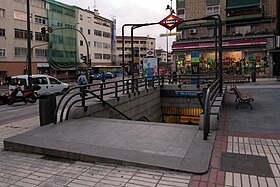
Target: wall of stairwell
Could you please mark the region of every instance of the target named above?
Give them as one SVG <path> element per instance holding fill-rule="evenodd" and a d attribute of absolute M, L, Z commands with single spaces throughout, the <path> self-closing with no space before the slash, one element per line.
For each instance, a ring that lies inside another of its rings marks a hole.
<path fill-rule="evenodd" d="M 117 99 L 112 97 L 104 98 L 108 103 L 127 116 L 133 120 L 137 120 L 143 116 L 147 117 L 151 121 L 156 122 L 160 122 L 164 121 L 170 123 L 176 123 L 191 124 L 191 118 L 193 119 L 192 122 L 194 122 L 194 118 L 197 118 L 194 124 L 198 124 L 200 113 L 203 111 L 197 97 L 186 97 L 166 96 L 166 91 L 172 91 L 179 92 L 181 91 L 189 93 L 198 91 L 195 85 L 183 85 L 179 88 L 178 85 L 166 85 L 162 88 L 151 88 L 147 90 L 142 90 L 139 92 L 134 94 L 132 93 L 128 95 L 124 94 Z M 126 118 L 108 106 L 102 103 L 96 99 L 86 102 L 87 107 L 85 112 L 83 107 L 74 107 L 70 113 L 69 118 L 76 119 L 86 116 L 89 116 L 105 118 L 126 119 Z M 174 121 L 174 117 L 178 119 Z"/>
<path fill-rule="evenodd" d="M 142 90 L 137 93 L 132 93 L 128 95 L 126 94 L 119 97 L 119 99 L 115 98 L 104 98 L 107 102 L 133 120 L 137 120 L 143 116 L 147 117 L 150 121 L 157 122 L 161 122 L 162 118 L 161 108 L 161 104 L 160 89 L 158 88 L 152 88 L 147 90 Z M 82 107 L 74 107 L 69 114 L 69 118 L 76 119 L 86 116 L 91 116 L 104 118 L 127 119 L 115 111 L 108 106 L 103 104 L 99 101 L 95 100 L 97 101 L 87 102 L 87 108 L 86 112 Z"/>

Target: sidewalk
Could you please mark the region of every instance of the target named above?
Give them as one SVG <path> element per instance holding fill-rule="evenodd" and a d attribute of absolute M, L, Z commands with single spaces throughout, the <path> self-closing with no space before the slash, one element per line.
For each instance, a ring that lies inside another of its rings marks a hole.
<path fill-rule="evenodd" d="M 245 187 L 280 187 L 280 117 L 279 113 L 280 107 L 279 103 L 280 99 L 280 82 L 271 79 L 267 80 L 262 80 L 255 83 L 236 84 L 239 89 L 249 91 L 255 100 L 252 104 L 254 109 L 252 111 L 247 105 L 241 105 L 237 111 L 235 108 L 235 95 L 226 94 L 225 106 L 222 112 L 219 125 L 220 129 L 216 139 L 210 169 L 207 174 L 193 176 L 190 183 L 191 187 L 212 186 L 220 187 L 224 186 L 228 187 L 232 186 Z"/>
<path fill-rule="evenodd" d="M 171 187 L 178 186 L 201 187 L 205 186 L 212 187 L 232 186 L 249 187 L 280 187 L 280 117 L 279 113 L 280 109 L 280 82 L 268 80 L 270 81 L 258 81 L 254 83 L 237 84 L 237 88 L 243 89 L 251 93 L 255 100 L 252 104 L 254 109 L 252 111 L 247 105 L 240 105 L 239 110 L 235 110 L 234 95 L 227 94 L 219 125 L 220 129 L 217 134 L 213 153 L 209 171 L 205 174 L 201 175 L 195 175 L 188 173 L 159 170 L 146 169 L 139 167 L 132 167 L 109 164 L 79 162 L 68 160 L 49 158 L 41 155 L 3 151 L 3 146 L 1 143 L 0 160 L 0 186 L 140 186 L 154 186 Z M 0 125 L 0 138 L 2 143 L 5 138 L 33 129 L 39 124 L 38 117 L 37 117 L 6 123 Z"/>

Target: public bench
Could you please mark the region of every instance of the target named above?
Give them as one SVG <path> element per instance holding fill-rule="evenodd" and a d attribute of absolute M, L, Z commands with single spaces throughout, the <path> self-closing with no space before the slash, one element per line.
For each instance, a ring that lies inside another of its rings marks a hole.
<path fill-rule="evenodd" d="M 250 76 L 242 75 L 225 75 L 224 78 L 224 82 L 229 83 L 236 83 L 241 82 L 239 83 L 243 82 L 242 83 L 246 82 L 250 82 Z"/>
<path fill-rule="evenodd" d="M 237 85 L 231 85 L 231 86 L 230 90 L 234 92 L 232 93 L 234 93 L 236 97 L 235 102 L 237 102 L 236 109 L 238 109 L 238 106 L 241 104 L 248 104 L 251 108 L 252 110 L 253 108 L 251 104 L 252 101 L 254 101 L 253 97 L 247 92 L 242 92 L 235 86 Z"/>

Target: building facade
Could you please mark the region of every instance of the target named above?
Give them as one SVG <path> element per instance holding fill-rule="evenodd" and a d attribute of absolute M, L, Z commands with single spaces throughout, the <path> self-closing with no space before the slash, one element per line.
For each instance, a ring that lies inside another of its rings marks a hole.
<path fill-rule="evenodd" d="M 160 70 L 160 74 L 171 72 L 175 70 L 173 60 L 173 55 L 170 53 L 162 49 L 156 49 L 155 52 L 155 56 L 158 57 L 159 64 Z"/>
<path fill-rule="evenodd" d="M 134 67 L 137 69 L 133 72 L 137 72 L 140 73 L 141 69 L 141 62 L 143 58 L 147 56 L 147 51 L 151 51 L 154 53 L 155 48 L 156 44 L 156 39 L 148 36 L 134 36 L 133 38 L 134 58 Z M 122 36 L 117 36 L 116 39 L 117 43 L 116 44 L 116 59 L 118 64 L 124 67 L 125 72 L 127 73 L 131 72 L 131 37 L 129 36 L 125 36 L 124 39 L 124 64 L 122 61 L 123 57 L 122 50 Z"/>
<path fill-rule="evenodd" d="M 78 28 L 85 36 L 87 40 L 89 49 L 89 58 L 91 61 L 92 66 L 98 65 L 107 66 L 112 65 L 112 62 L 114 54 L 114 50 L 115 46 L 113 42 L 116 36 L 113 33 L 114 21 L 110 20 L 99 15 L 97 8 L 93 11 L 90 10 L 78 9 Z M 82 35 L 78 35 L 77 40 L 79 47 L 79 55 L 82 56 L 87 55 L 86 46 L 84 39 Z M 85 64 L 82 65 L 85 66 Z"/>
<path fill-rule="evenodd" d="M 99 65 L 112 65 L 112 61 L 114 54 L 113 42 L 115 42 L 114 36 L 115 22 L 100 16 L 97 11 L 84 10 L 78 7 L 65 4 L 52 0 L 32 0 L 30 3 L 30 16 L 32 64 L 32 74 L 48 74 L 63 78 L 65 78 L 65 75 L 75 77 L 77 72 L 83 67 L 87 67 L 81 58 L 81 54 L 87 55 L 85 41 L 89 43 L 89 55 L 92 66 Z M 13 0 L 9 1 L 1 1 L 0 8 L 0 77 L 4 77 L 6 74 L 10 76 L 21 74 L 26 74 L 27 70 L 27 11 L 26 0 Z M 42 35 L 41 31 L 44 26 L 46 30 L 46 34 Z"/>
<path fill-rule="evenodd" d="M 27 63 L 27 16 L 26 11 L 27 9 L 25 1 L 15 0 L 10 1 L 1 1 L 0 10 L 0 75 L 2 78 L 6 74 L 10 75 L 22 74 L 26 73 Z M 32 7 L 30 16 L 31 32 L 31 40 L 32 46 L 40 46 L 32 50 L 32 59 L 33 61 L 32 65 L 32 69 L 33 73 L 37 72 L 37 66 L 49 66 L 46 64 L 47 54 L 47 39 L 42 37 L 40 32 L 42 27 L 47 26 L 47 19 L 46 2 L 34 0 L 30 2 L 30 7 Z"/>
<path fill-rule="evenodd" d="M 276 75 L 280 72 L 280 68 L 276 68 L 278 63 L 275 57 L 273 58 L 276 46 L 275 42 L 278 22 L 277 19 L 277 0 L 250 0 L 246 1 L 242 0 L 177 0 L 177 16 L 185 20 L 189 20 L 201 18 L 219 13 L 222 23 L 223 53 L 222 57 L 223 65 L 223 71 L 228 74 L 249 74 L 253 71 L 257 71 L 257 76 L 262 77 L 268 77 Z M 191 55 L 192 51 L 198 51 L 200 56 L 200 68 L 202 72 L 214 73 L 216 65 L 215 60 L 215 22 L 212 20 L 198 20 L 200 21 L 186 22 L 178 26 L 176 30 L 182 33 L 173 44 L 172 48 L 175 55 L 176 55 L 177 67 L 181 72 L 191 72 Z"/>

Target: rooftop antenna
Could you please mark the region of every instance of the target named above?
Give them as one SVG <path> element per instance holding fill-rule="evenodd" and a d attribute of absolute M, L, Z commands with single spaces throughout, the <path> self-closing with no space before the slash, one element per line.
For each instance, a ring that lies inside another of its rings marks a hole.
<path fill-rule="evenodd" d="M 95 10 L 96 6 L 96 0 L 94 0 L 94 4 L 93 7 Z"/>

